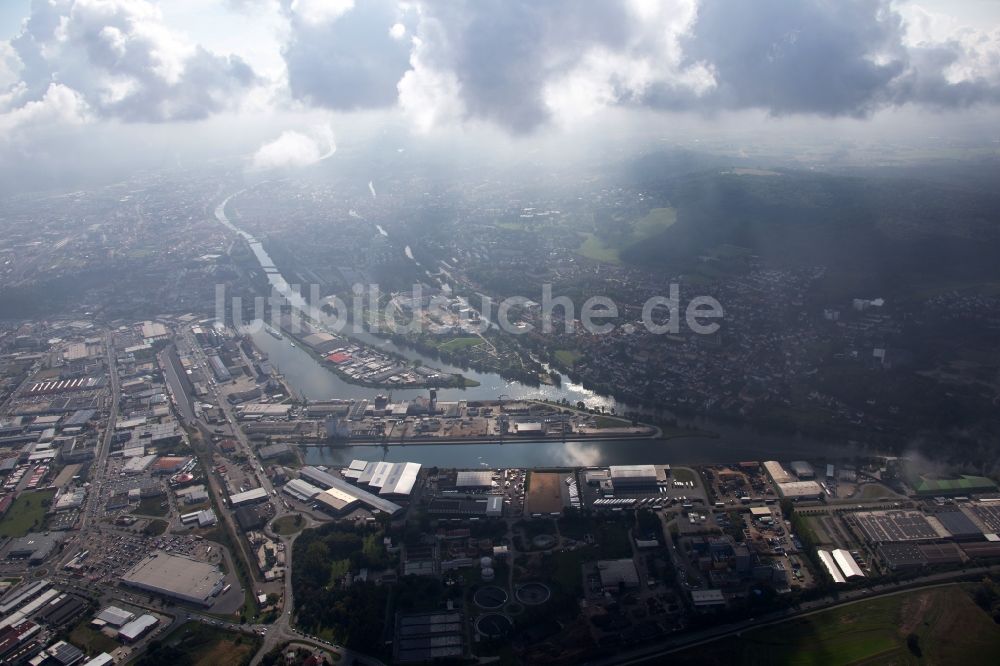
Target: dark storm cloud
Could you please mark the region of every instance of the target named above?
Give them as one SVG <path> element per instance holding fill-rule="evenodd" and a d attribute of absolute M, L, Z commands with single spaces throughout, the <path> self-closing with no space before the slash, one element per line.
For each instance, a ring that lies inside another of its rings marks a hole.
<path fill-rule="evenodd" d="M 554 78 L 572 69 L 588 48 L 603 47 L 613 51 L 624 48 L 637 27 L 623 3 L 602 1 L 578 2 L 567 0 L 536 2 L 529 0 L 470 0 L 466 2 L 431 2 L 424 6 L 426 24 L 435 30 L 426 45 L 427 64 L 437 69 L 452 71 L 456 75 L 465 109 L 470 116 L 490 120 L 516 131 L 530 130 L 547 120 L 549 113 L 543 99 L 543 88 Z"/>
<path fill-rule="evenodd" d="M 408 68 L 411 44 L 409 38 L 393 38 L 389 32 L 401 13 L 392 0 L 373 0 L 359 5 L 333 20 L 310 22 L 292 14 L 292 35 L 283 53 L 288 71 L 289 86 L 294 97 L 319 106 L 337 109 L 353 109 L 391 106 L 396 102 L 397 83 Z"/>
<path fill-rule="evenodd" d="M 703 102 L 729 108 L 762 108 L 777 114 L 806 112 L 833 115 L 864 115 L 884 101 L 893 82 L 906 69 L 907 55 L 901 44 L 901 19 L 884 3 L 871 0 L 806 1 L 798 0 L 756 0 L 752 2 L 727 2 L 723 0 L 703 0 L 691 35 L 681 41 L 686 57 L 707 62 L 714 69 L 717 87 Z"/>
<path fill-rule="evenodd" d="M 415 94 L 423 81 L 440 88 L 415 100 L 438 100 L 445 89 L 466 118 L 488 120 L 515 132 L 529 131 L 549 121 L 554 111 L 544 96 L 555 82 L 578 83 L 570 92 L 598 90 L 601 104 L 635 105 L 670 110 L 762 109 L 774 114 L 817 114 L 827 116 L 864 116 L 887 106 L 911 104 L 951 107 L 998 100 L 996 43 L 972 45 L 956 41 L 908 46 L 902 17 L 887 0 L 760 0 L 741 2 L 726 0 L 669 0 L 658 3 L 501 0 L 429 1 L 401 8 L 386 1 L 360 4 L 324 26 L 293 22 L 292 37 L 285 54 L 293 96 L 332 108 L 369 108 L 397 104 L 397 84 L 404 73 L 422 68 L 431 75 L 410 77 L 408 91 Z M 979 60 L 980 70 L 968 77 L 949 76 L 949 69 L 970 58 Z M 394 40 L 387 31 L 406 10 L 407 38 Z M 632 70 L 644 75 L 629 79 Z"/>

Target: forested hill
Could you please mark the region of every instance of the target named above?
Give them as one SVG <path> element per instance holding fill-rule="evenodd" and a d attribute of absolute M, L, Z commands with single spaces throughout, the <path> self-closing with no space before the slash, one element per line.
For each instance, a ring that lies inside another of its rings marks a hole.
<path fill-rule="evenodd" d="M 928 279 L 987 280 L 1000 277 L 1000 189 L 970 184 L 884 176 L 834 175 L 809 172 L 714 168 L 708 171 L 646 181 L 643 189 L 677 209 L 677 223 L 653 236 L 622 250 L 623 260 L 650 267 L 673 266 L 710 253 L 717 246 L 742 246 L 767 261 L 781 264 L 824 265 L 832 271 L 866 277 L 872 288 L 899 289 Z"/>

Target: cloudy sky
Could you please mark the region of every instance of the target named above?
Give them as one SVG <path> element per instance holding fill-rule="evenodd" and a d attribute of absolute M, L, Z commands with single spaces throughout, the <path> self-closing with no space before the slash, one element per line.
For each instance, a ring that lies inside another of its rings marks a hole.
<path fill-rule="evenodd" d="M 141 164 L 139 153 L 172 153 L 174 160 L 240 156 L 252 169 L 293 168 L 331 158 L 339 146 L 390 127 L 417 141 L 479 134 L 523 146 L 549 138 L 631 123 L 663 133 L 768 127 L 773 131 L 834 128 L 848 132 L 901 124 L 940 134 L 971 120 L 976 127 L 989 125 L 1000 103 L 1000 3 L 993 0 L 193 0 L 1 0 L 0 5 L 0 164 L 53 168 L 53 160 Z"/>

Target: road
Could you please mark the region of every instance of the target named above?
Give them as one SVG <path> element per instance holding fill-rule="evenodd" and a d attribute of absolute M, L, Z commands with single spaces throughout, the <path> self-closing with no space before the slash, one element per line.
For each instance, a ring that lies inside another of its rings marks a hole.
<path fill-rule="evenodd" d="M 960 580 L 976 578 L 988 574 L 1000 574 L 1000 565 L 994 565 L 928 575 L 902 584 L 878 584 L 871 587 L 842 592 L 836 599 L 830 596 L 803 603 L 796 608 L 777 611 L 739 622 L 681 635 L 656 644 L 618 653 L 614 656 L 587 662 L 590 666 L 663 663 L 671 653 L 709 643 L 750 630 L 781 623 L 796 618 L 811 615 L 842 606 L 858 603 L 879 597 L 896 595 L 919 589 L 930 588 L 953 583 Z"/>
<path fill-rule="evenodd" d="M 111 441 L 114 435 L 116 426 L 121 392 L 120 391 L 113 334 L 110 330 L 105 336 L 105 343 L 111 394 L 111 404 L 109 408 L 109 416 L 104 434 L 99 443 L 99 449 L 96 453 L 90 477 L 95 480 L 86 497 L 81 514 L 79 533 L 82 535 L 86 534 L 88 524 L 95 520 L 103 490 L 104 478 L 107 460 L 111 447 Z"/>
<path fill-rule="evenodd" d="M 283 596 L 282 613 L 272 625 L 239 625 L 195 614 L 190 617 L 212 625 L 260 635 L 265 639 L 252 661 L 253 665 L 259 664 L 264 655 L 276 647 L 290 641 L 309 645 L 342 655 L 338 664 L 351 664 L 358 658 L 368 664 L 381 665 L 378 660 L 297 630 L 292 625 L 294 617 L 294 601 L 291 574 L 291 555 L 295 536 L 280 536 L 266 529 L 269 535 L 280 540 L 284 544 L 286 556 L 286 574 L 283 581 Z M 260 472 L 261 465 L 254 449 L 239 424 L 235 412 L 218 384 L 211 387 L 212 400 L 222 409 L 232 434 L 243 454 L 254 461 L 254 474 L 260 486 L 272 496 L 276 519 L 294 512 L 286 508 L 267 475 Z M 236 539 L 254 584 L 258 584 L 256 564 L 246 551 L 232 516 L 223 499 L 225 495 L 216 475 L 211 472 L 211 460 L 206 467 L 208 485 L 222 509 L 223 519 Z M 209 368 L 207 356 L 188 328 L 178 331 L 178 351 L 193 356 L 199 366 Z M 206 442 L 210 442 L 215 428 L 203 418 L 196 418 L 192 409 L 189 424 L 200 430 Z M 186 391 L 187 384 L 176 375 L 171 383 L 177 393 L 175 399 L 190 406 L 190 397 Z M 175 364 L 169 362 L 166 366 L 176 371 Z M 250 361 L 243 355 L 244 361 Z"/>

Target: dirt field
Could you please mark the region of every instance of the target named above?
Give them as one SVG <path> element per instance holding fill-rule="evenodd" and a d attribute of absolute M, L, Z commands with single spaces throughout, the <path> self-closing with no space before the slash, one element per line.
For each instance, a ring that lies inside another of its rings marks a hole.
<path fill-rule="evenodd" d="M 552 472 L 531 472 L 529 476 L 528 490 L 525 501 L 525 515 L 558 513 L 563 509 L 561 494 L 561 474 Z"/>

